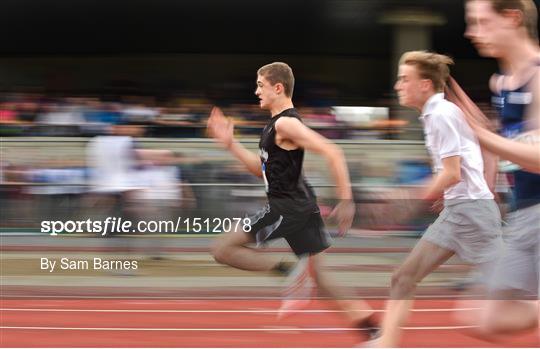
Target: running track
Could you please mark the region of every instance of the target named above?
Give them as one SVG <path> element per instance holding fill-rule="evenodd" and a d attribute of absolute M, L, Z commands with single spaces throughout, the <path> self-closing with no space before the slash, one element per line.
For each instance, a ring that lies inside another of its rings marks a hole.
<path fill-rule="evenodd" d="M 278 300 L 268 299 L 233 300 L 229 299 L 176 299 L 142 298 L 138 299 L 92 298 L 77 299 L 59 298 L 1 299 L 1 347 L 351 347 L 359 344 L 362 338 L 359 332 L 351 328 L 339 313 L 322 300 L 313 301 L 309 307 L 278 321 L 276 311 L 280 304 Z M 415 308 L 404 331 L 403 346 L 410 347 L 494 347 L 498 345 L 467 336 L 452 316 L 452 311 L 468 312 L 470 308 L 451 309 L 456 305 L 454 301 L 441 299 L 421 299 L 416 301 Z M 499 346 L 504 347 L 539 347 L 538 336 L 534 331 L 514 337 Z M 370 304 L 381 313 L 384 304 L 384 300 L 369 300 Z"/>

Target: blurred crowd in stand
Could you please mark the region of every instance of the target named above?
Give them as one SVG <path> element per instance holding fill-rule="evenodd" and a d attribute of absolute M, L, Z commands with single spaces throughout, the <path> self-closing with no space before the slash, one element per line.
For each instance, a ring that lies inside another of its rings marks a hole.
<path fill-rule="evenodd" d="M 0 100 L 0 136 L 78 136 L 87 137 L 111 134 L 114 125 L 136 125 L 143 126 L 141 137 L 192 138 L 205 137 L 206 120 L 214 102 L 206 98 L 182 97 L 165 99 L 145 96 L 116 96 L 112 97 L 82 96 L 71 97 L 26 93 L 3 94 Z M 306 124 L 320 132 L 328 138 L 339 139 L 360 138 L 358 131 L 369 131 L 361 134 L 361 138 L 384 139 L 397 132 L 408 123 L 401 120 L 379 120 L 356 122 L 337 118 L 331 106 L 300 106 L 299 110 Z M 258 136 L 262 128 L 268 120 L 268 114 L 253 103 L 229 103 L 222 106 L 228 116 L 234 119 L 237 134 L 243 136 Z"/>

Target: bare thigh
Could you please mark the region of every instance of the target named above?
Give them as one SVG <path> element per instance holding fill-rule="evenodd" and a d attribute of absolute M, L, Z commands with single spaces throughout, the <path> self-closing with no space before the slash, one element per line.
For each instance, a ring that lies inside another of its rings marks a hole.
<path fill-rule="evenodd" d="M 410 299 L 413 295 L 417 284 L 426 276 L 454 255 L 453 251 L 441 247 L 425 240 L 420 240 L 400 267 L 396 270 L 392 276 L 391 285 L 391 292 L 390 297 L 393 299 Z"/>
<path fill-rule="evenodd" d="M 219 236 L 214 239 L 213 245 L 214 249 L 243 246 L 255 242 L 254 237 L 248 233 L 241 230 L 225 233 L 220 234 Z"/>

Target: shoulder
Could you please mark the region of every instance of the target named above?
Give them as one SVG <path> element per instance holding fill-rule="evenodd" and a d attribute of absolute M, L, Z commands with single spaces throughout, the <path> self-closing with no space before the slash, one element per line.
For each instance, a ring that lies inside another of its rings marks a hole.
<path fill-rule="evenodd" d="M 292 129 L 301 127 L 305 127 L 298 117 L 291 116 L 281 116 L 275 123 L 275 128 L 277 132 L 283 131 L 288 129 Z"/>
<path fill-rule="evenodd" d="M 538 91 L 540 88 L 540 55 L 530 67 L 530 68 L 521 74 L 520 79 L 523 82 L 520 84 L 525 90 L 532 91 Z"/>
<path fill-rule="evenodd" d="M 445 120 L 455 122 L 453 121 L 458 121 L 462 118 L 463 114 L 462 110 L 454 103 L 446 99 L 442 99 L 437 105 L 434 109 L 433 113 L 442 116 L 443 116 Z"/>
<path fill-rule="evenodd" d="M 453 103 L 444 99 L 434 110 L 434 114 L 436 121 L 432 123 L 432 127 L 442 131 L 447 130 L 450 128 L 455 129 L 459 129 L 459 125 L 464 121 L 463 113 L 459 107 Z"/>

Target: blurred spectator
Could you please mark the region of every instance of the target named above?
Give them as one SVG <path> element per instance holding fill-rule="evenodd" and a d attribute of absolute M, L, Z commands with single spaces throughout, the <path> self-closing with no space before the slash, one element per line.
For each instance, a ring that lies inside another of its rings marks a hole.
<path fill-rule="evenodd" d="M 190 211 L 195 205 L 194 196 L 192 191 L 187 182 L 182 181 L 180 169 L 177 165 L 180 159 L 172 152 L 168 150 L 152 150 L 145 153 L 142 157 L 145 165 L 137 171 L 136 175 L 138 184 L 140 185 L 139 189 L 134 191 L 131 197 L 134 206 L 138 208 L 137 213 L 138 218 L 147 221 L 157 221 L 176 222 L 178 217 L 182 217 L 190 216 Z M 162 259 L 162 254 L 163 245 L 159 237 L 154 237 L 147 240 L 146 248 L 152 259 Z M 153 234 L 167 234 L 177 233 L 172 227 L 162 226 L 158 231 L 146 233 Z"/>
<path fill-rule="evenodd" d="M 155 121 L 159 114 L 158 110 L 154 108 L 147 107 L 141 104 L 135 105 L 130 105 L 121 110 L 123 119 L 128 123 L 137 124 L 147 124 L 151 123 Z"/>
<path fill-rule="evenodd" d="M 301 112 L 304 120 L 305 124 L 314 129 L 321 134 L 326 137 L 332 139 L 336 139 L 343 138 L 344 135 L 346 135 L 346 128 L 341 129 L 337 129 L 338 123 L 335 116 L 331 111 L 330 108 L 323 107 L 311 108 L 307 108 L 302 108 Z"/>
<path fill-rule="evenodd" d="M 135 124 L 143 126 L 145 137 L 196 138 L 205 137 L 204 131 L 207 113 L 215 102 L 202 97 L 181 98 L 172 96 L 158 101 L 153 97 L 129 96 L 100 97 L 88 95 L 68 98 L 34 94 L 13 94 L 5 97 L 0 107 L 0 122 L 2 135 L 73 136 L 91 136 L 111 134 L 111 126 L 122 124 Z M 387 135 L 397 134 L 406 124 L 399 122 L 374 122 L 368 125 L 360 125 L 341 121 L 330 106 L 330 100 L 310 100 L 308 105 L 304 108 L 304 121 L 313 129 L 330 138 L 355 138 L 359 136 L 382 134 L 378 130 L 385 130 Z M 230 105 L 223 110 L 228 116 L 234 118 L 237 124 L 236 133 L 241 136 L 258 136 L 267 120 L 268 116 L 261 113 L 260 108 L 252 103 L 243 102 Z M 204 93 L 193 93 L 193 95 L 204 95 Z"/>
<path fill-rule="evenodd" d="M 25 192 L 33 196 L 31 201 L 33 202 L 36 209 L 34 215 L 39 217 L 38 211 L 42 215 L 42 219 L 51 220 L 57 220 L 78 219 L 84 211 L 81 205 L 81 200 L 82 196 L 86 191 L 86 168 L 80 163 L 74 163 L 66 161 L 54 162 L 49 161 L 41 163 L 41 166 L 28 169 L 24 177 L 24 181 L 34 184 L 28 187 Z"/>
<path fill-rule="evenodd" d="M 80 134 L 80 126 L 84 125 L 85 121 L 82 109 L 80 106 L 57 102 L 53 102 L 45 106 L 44 112 L 39 114 L 36 121 L 38 125 L 45 126 L 40 128 L 40 134 L 50 136 L 72 136 Z"/>
<path fill-rule="evenodd" d="M 18 122 L 17 115 L 17 113 L 15 109 L 15 104 L 6 102 L 7 103 L 1 103 L 0 106 L 0 123 L 5 124 L 13 124 Z"/>
<path fill-rule="evenodd" d="M 122 113 L 120 105 L 113 103 L 105 103 L 95 98 L 89 98 L 85 100 L 83 112 L 85 120 L 84 131 L 85 134 L 92 135 L 107 134 L 111 132 L 111 126 L 123 123 Z"/>
<path fill-rule="evenodd" d="M 24 131 L 24 123 L 19 120 L 17 111 L 15 103 L 6 102 L 0 104 L 0 136 L 16 136 L 21 135 Z"/>
<path fill-rule="evenodd" d="M 120 217 L 134 221 L 131 216 L 133 209 L 130 198 L 134 190 L 141 188 L 134 171 L 138 170 L 138 158 L 133 137 L 139 135 L 143 132 L 142 127 L 126 125 L 116 125 L 111 127 L 114 135 L 94 137 L 87 145 L 87 164 L 90 169 L 89 177 L 90 191 L 93 194 L 90 201 L 97 214 L 103 217 L 113 216 Z"/>

